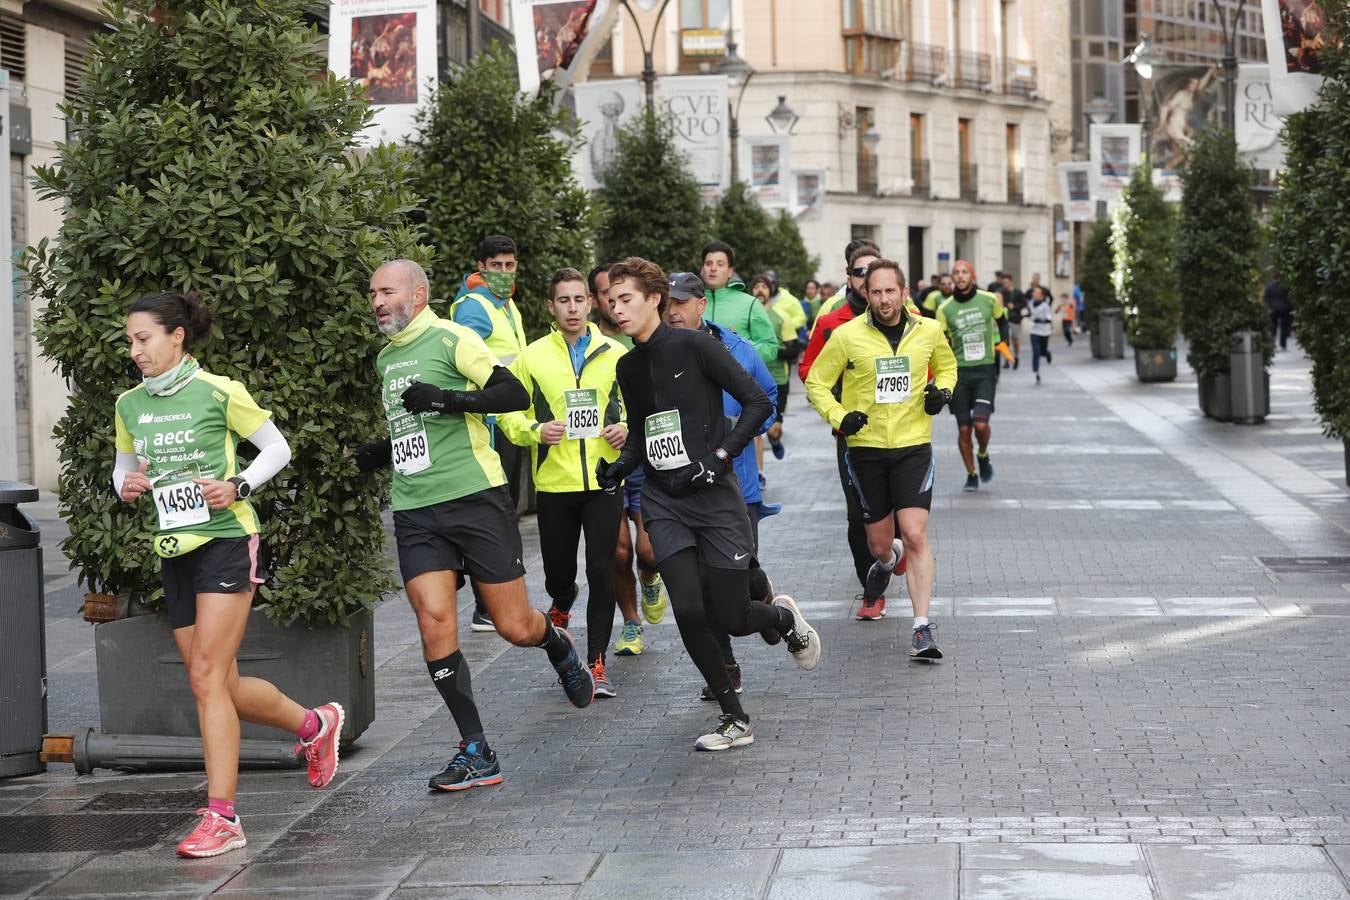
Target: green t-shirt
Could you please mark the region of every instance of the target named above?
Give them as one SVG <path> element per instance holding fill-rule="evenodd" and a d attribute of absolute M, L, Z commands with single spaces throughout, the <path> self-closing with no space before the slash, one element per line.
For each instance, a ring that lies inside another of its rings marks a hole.
<path fill-rule="evenodd" d="M 241 383 L 199 370 L 185 386 L 171 395 L 152 396 L 140 385 L 118 396 L 115 407 L 116 449 L 121 453 L 133 453 L 148 463 L 146 474 L 150 479 L 156 551 L 162 556 L 173 556 L 187 551 L 214 537 L 241 537 L 259 532 L 256 514 L 247 500 L 238 500 L 223 510 L 209 510 L 194 479 L 201 478 L 224 480 L 240 473 L 236 451 L 238 440 L 255 434 L 271 415 L 258 407 Z"/>
<path fill-rule="evenodd" d="M 941 303 L 938 308 L 936 318 L 948 336 L 959 367 L 963 367 L 993 364 L 995 360 L 995 346 L 998 342 L 999 336 L 996 319 L 1004 315 L 1002 299 L 986 291 L 976 291 L 972 298 L 963 302 L 954 296 Z"/>
<path fill-rule="evenodd" d="M 391 505 L 395 511 L 421 508 L 467 496 L 507 482 L 499 460 L 491 445 L 490 432 L 481 414 L 409 414 L 402 406 L 401 395 L 414 382 L 425 382 L 447 390 L 476 390 L 486 383 L 499 362 L 482 339 L 471 329 L 441 318 L 427 307 L 401 332 L 393 336 L 377 357 L 376 368 L 382 382 L 382 398 L 389 422 L 395 470 Z"/>

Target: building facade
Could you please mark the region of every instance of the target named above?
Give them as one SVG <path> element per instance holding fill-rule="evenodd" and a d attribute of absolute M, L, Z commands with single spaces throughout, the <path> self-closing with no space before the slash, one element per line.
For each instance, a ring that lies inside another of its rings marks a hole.
<path fill-rule="evenodd" d="M 659 24 L 655 12 L 637 14 L 644 34 L 654 34 L 654 63 L 658 76 L 712 71 L 721 59 L 687 52 L 686 48 L 706 49 L 709 34 L 731 34 L 741 55 L 755 70 L 739 105 L 740 140 L 774 134 L 766 118 L 781 96 L 799 117 L 790 139 L 791 168 L 825 172 L 824 196 L 798 220 L 810 251 L 821 256 L 821 278 L 842 279 L 842 248 L 851 237 L 872 236 L 916 281 L 967 257 L 983 282 L 1002 268 L 1024 284 L 1032 273 L 1053 274 L 1053 217 L 1057 188 L 1054 161 L 1069 158 L 1069 142 L 1055 135 L 1069 125 L 1071 88 L 1068 7 L 1013 0 L 683 0 L 671 3 Z M 643 69 L 640 42 L 631 20 L 624 15 L 591 71 L 591 78 L 633 78 Z"/>

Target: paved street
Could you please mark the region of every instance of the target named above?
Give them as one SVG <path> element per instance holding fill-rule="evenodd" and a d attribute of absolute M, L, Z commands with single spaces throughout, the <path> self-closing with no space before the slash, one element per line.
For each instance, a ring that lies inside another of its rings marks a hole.
<path fill-rule="evenodd" d="M 778 590 L 795 595 L 824 640 L 821 668 L 802 673 L 782 647 L 738 641 L 756 743 L 724 754 L 696 754 L 691 743 L 716 719 L 670 620 L 647 628 L 648 653 L 609 664 L 619 696 L 578 712 L 567 705 L 541 652 L 511 649 L 494 635 L 464 635 L 484 722 L 507 776 L 504 785 L 447 796 L 425 790 L 457 736 L 428 679 L 404 599 L 392 596 L 376 613 L 377 721 L 344 758 L 330 789 L 309 791 L 302 772 L 243 773 L 239 803 L 250 845 L 217 861 L 179 862 L 171 850 L 205 795 L 202 774 L 75 776 L 68 766 L 0 784 L 0 851 L 0 870 L 0 895 L 315 893 L 330 897 L 686 897 L 1161 898 L 1350 898 L 1350 657 L 1350 503 L 1341 444 L 1323 439 L 1310 406 L 1308 362 L 1293 352 L 1276 357 L 1271 418 L 1259 428 L 1203 420 L 1189 370 L 1176 384 L 1139 385 L 1131 361 L 1090 361 L 1084 339 L 1067 349 L 1059 339 L 1039 389 L 1027 370 L 1003 374 L 994 421 L 994 482 L 965 496 L 951 416 L 937 420 L 938 478 L 931 529 L 939 568 L 933 617 L 946 660 L 927 667 L 908 662 L 909 609 L 894 589 L 886 620 L 862 624 L 849 616 L 857 588 L 843 538 L 844 512 L 829 435 L 795 384 L 784 462 L 769 461 L 769 494 L 785 511 L 762 525 L 763 561 Z M 51 731 L 98 724 L 91 627 L 78 617 L 79 595 L 55 550 L 60 528 L 46 502 Z M 533 519 L 523 522 L 532 597 L 544 597 Z"/>

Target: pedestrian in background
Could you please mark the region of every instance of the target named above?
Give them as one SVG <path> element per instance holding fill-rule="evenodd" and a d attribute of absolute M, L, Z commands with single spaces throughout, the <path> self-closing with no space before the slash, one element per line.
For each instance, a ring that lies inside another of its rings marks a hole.
<path fill-rule="evenodd" d="M 1042 285 L 1035 283 L 1029 289 L 1030 300 L 1028 313 L 1030 320 L 1030 338 L 1033 356 L 1032 365 L 1036 383 L 1040 385 L 1039 364 L 1043 355 L 1047 362 L 1052 362 L 1049 346 L 1049 340 L 1053 330 L 1053 312 L 1050 292 Z"/>
<path fill-rule="evenodd" d="M 1067 344 L 1071 346 L 1073 342 L 1073 327 L 1076 317 L 1076 306 L 1068 294 L 1061 294 L 1059 308 L 1062 314 L 1062 328 Z"/>
<path fill-rule="evenodd" d="M 1292 332 L 1293 314 L 1293 307 L 1287 288 L 1281 283 L 1279 270 L 1272 272 L 1270 281 L 1264 288 L 1264 299 L 1270 311 L 1273 337 L 1278 340 L 1280 350 L 1287 350 L 1288 338 Z"/>

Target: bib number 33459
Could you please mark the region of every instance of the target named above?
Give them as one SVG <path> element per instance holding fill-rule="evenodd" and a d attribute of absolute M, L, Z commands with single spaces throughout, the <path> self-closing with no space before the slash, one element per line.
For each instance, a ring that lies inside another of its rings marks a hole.
<path fill-rule="evenodd" d="M 663 471 L 675 470 L 688 466 L 690 462 L 682 437 L 680 414 L 678 409 L 666 412 L 656 413 L 647 417 L 644 423 L 647 456 L 648 460 L 655 469 Z"/>

